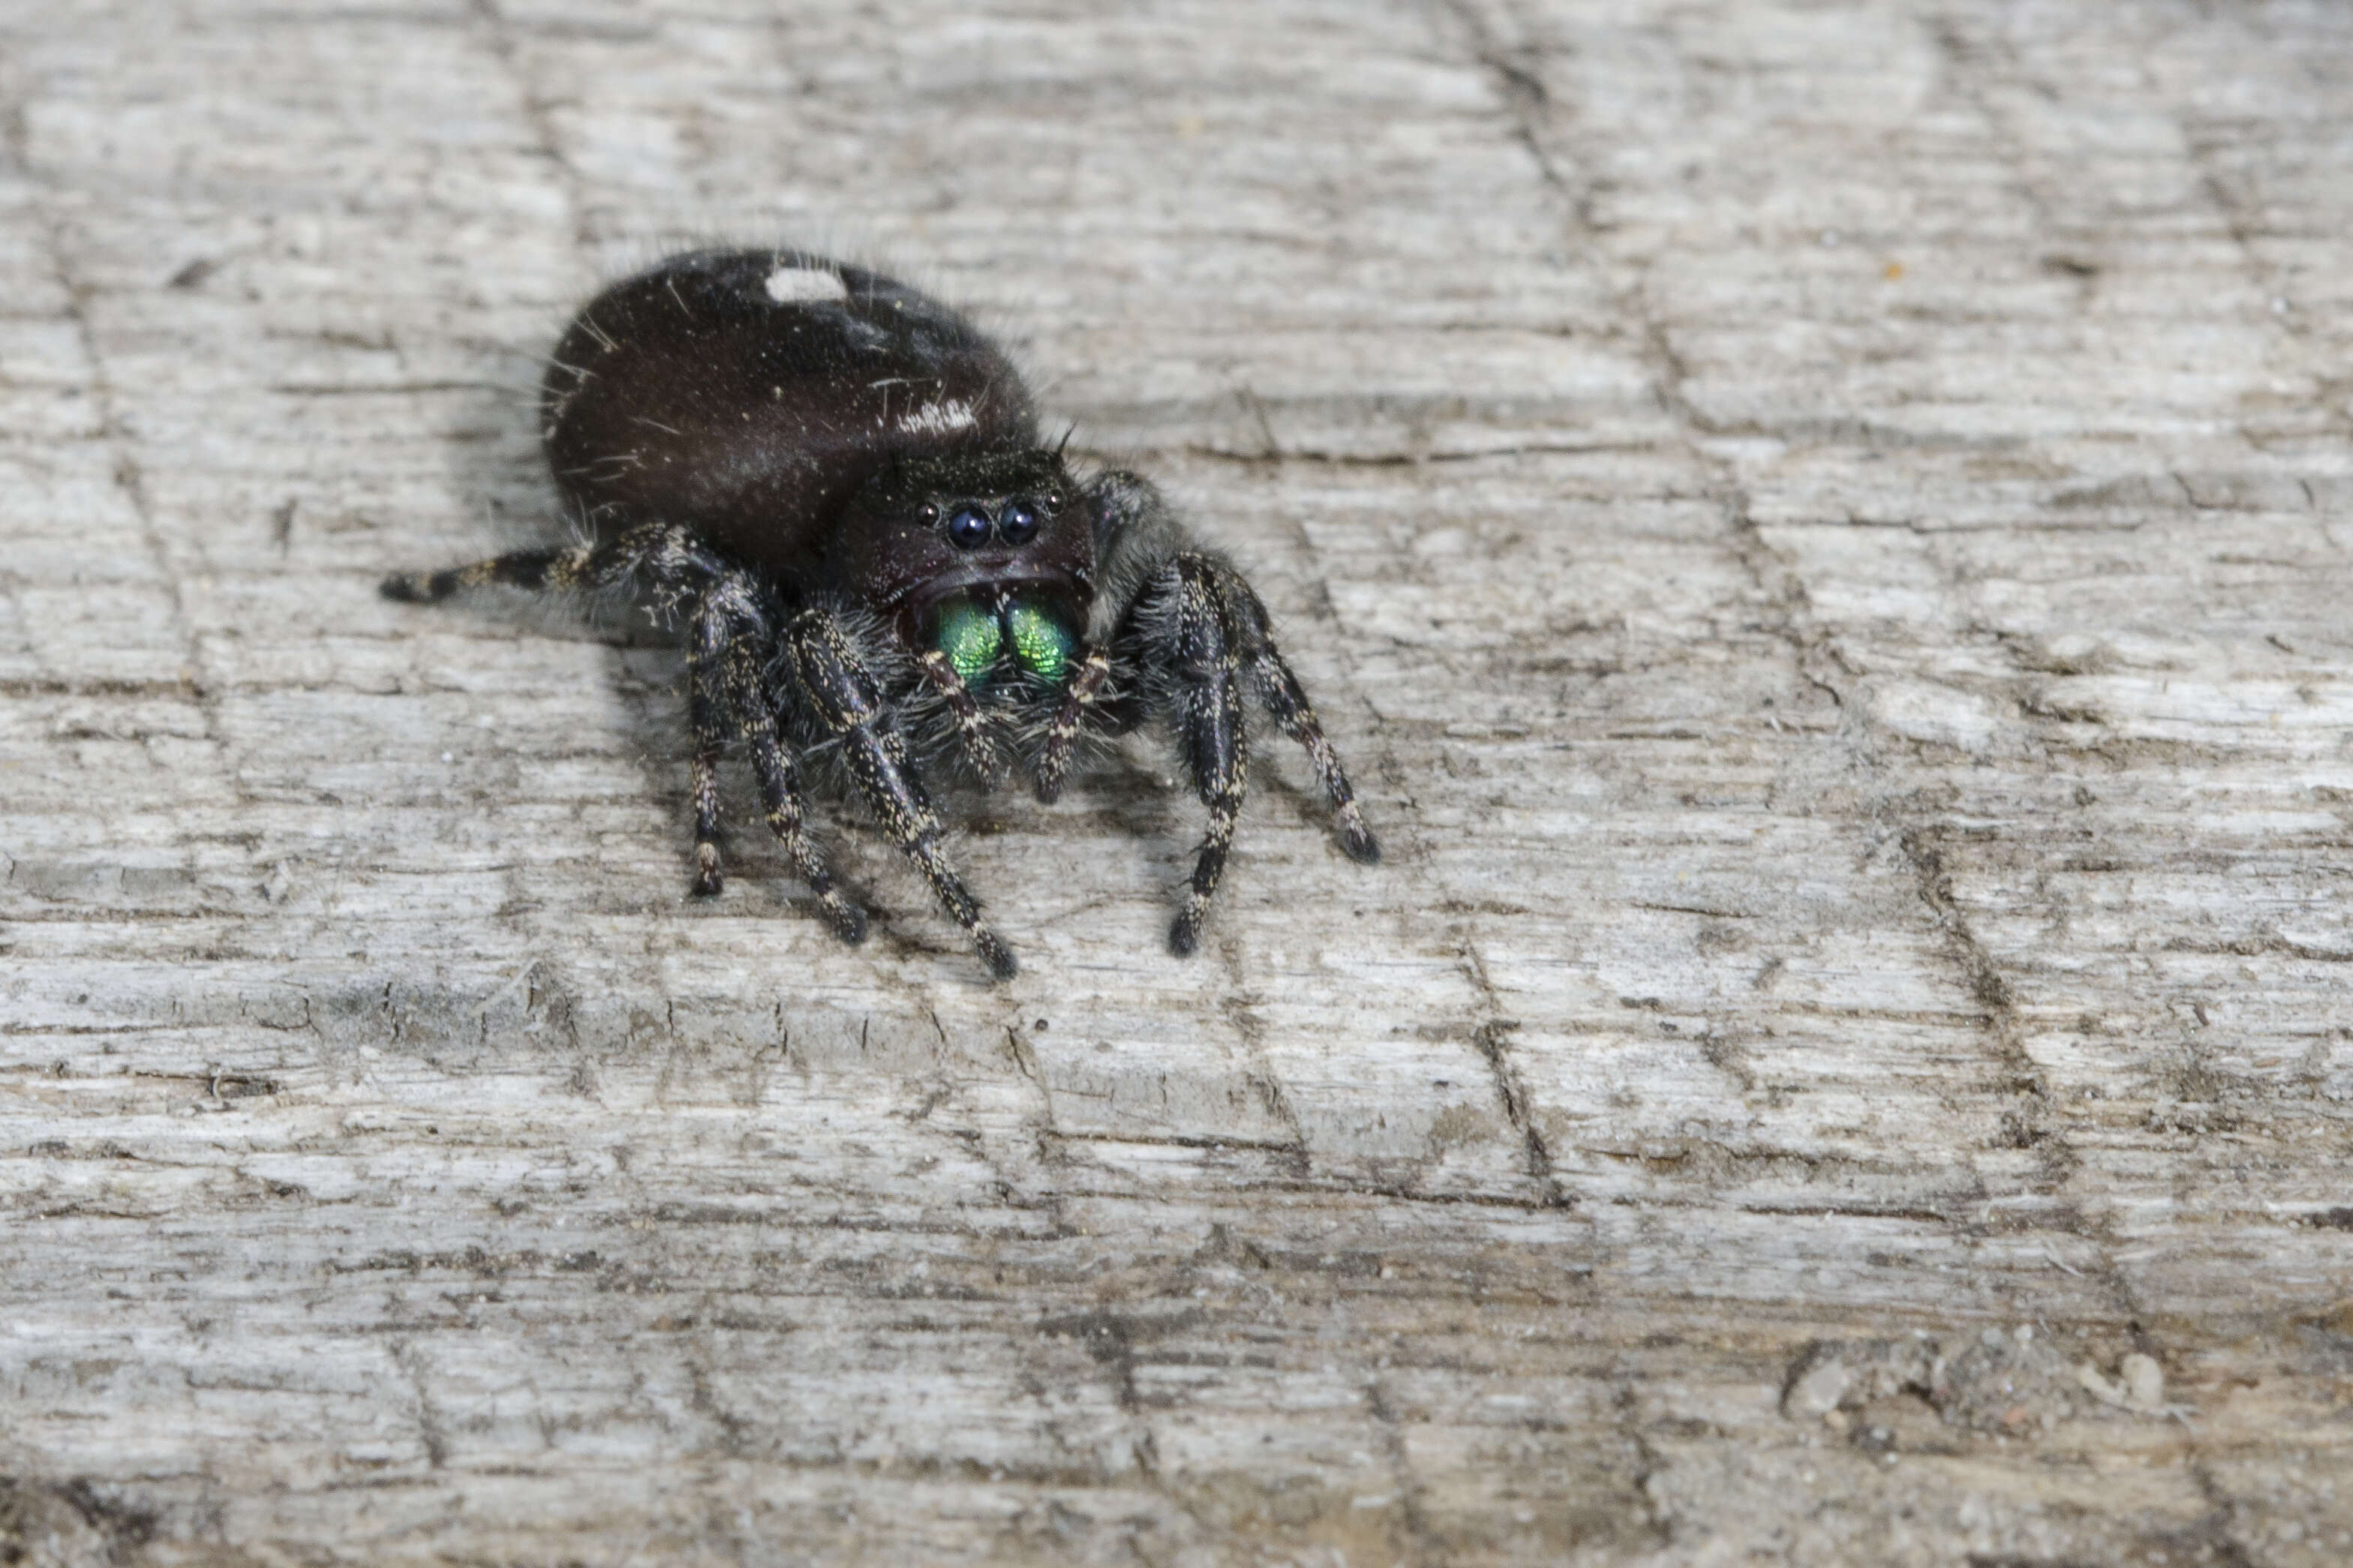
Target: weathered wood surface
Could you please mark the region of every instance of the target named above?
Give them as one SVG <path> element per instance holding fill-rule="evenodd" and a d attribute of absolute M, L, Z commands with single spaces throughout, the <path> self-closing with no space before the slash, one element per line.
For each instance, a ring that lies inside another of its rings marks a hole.
<path fill-rule="evenodd" d="M 2326 1564 L 2353 1553 L 2353 14 L 2339 6 L 1205 0 L 1196 6 L 617 5 L 587 0 L 281 5 L 18 5 L 0 23 L 0 1557 L 56 1563 L 750 1563 Z M 722 902 L 689 904 L 679 662 L 659 644 L 493 602 L 435 612 L 379 602 L 377 576 L 547 536 L 526 388 L 567 307 L 672 228 L 862 241 L 1006 326 L 1091 454 L 1145 463 L 1258 572 L 1392 850 L 1376 872 L 1337 856 L 1295 759 L 1271 746 L 1209 951 L 1187 963 L 1159 946 L 1198 816 L 1150 747 L 1056 808 L 976 802 L 959 853 L 1027 966 L 995 990 L 890 853 L 844 812 L 828 828 L 849 877 L 889 918 L 863 952 L 832 945 L 754 830 Z"/>

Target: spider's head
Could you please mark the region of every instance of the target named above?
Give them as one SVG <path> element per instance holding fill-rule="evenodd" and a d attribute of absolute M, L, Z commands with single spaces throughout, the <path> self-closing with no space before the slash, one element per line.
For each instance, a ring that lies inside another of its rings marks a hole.
<path fill-rule="evenodd" d="M 846 585 L 867 607 L 896 622 L 913 647 L 940 647 L 966 679 L 977 682 L 1008 652 L 1023 669 L 1059 681 L 1092 600 L 1095 547 L 1091 514 L 1076 481 L 1054 449 L 968 452 L 907 459 L 890 465 L 866 484 L 846 509 L 834 543 Z"/>

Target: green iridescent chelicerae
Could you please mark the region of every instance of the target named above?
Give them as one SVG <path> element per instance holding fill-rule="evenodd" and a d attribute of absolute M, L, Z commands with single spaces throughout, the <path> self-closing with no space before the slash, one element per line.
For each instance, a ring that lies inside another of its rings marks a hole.
<path fill-rule="evenodd" d="M 1008 635 L 1014 658 L 1020 668 L 1050 682 L 1060 683 L 1065 678 L 1076 638 L 1065 622 L 1050 609 L 1017 601 L 1004 610 L 1001 618 L 971 600 L 958 600 L 942 611 L 934 644 L 945 656 L 959 678 L 968 685 L 983 685 L 1000 660 Z"/>
<path fill-rule="evenodd" d="M 1050 682 L 1060 683 L 1076 640 L 1065 624 L 1049 611 L 1028 604 L 1015 603 L 1005 618 L 1011 633 L 1016 658 L 1023 668 Z"/>
<path fill-rule="evenodd" d="M 979 684 L 997 662 L 1002 647 L 1002 635 L 997 617 L 969 600 L 954 603 L 943 613 L 934 646 L 946 656 L 958 677 L 969 684 Z"/>

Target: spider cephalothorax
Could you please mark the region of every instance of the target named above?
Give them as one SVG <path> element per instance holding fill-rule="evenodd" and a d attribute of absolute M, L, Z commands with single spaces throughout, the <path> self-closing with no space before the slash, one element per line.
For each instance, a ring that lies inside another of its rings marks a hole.
<path fill-rule="evenodd" d="M 843 939 L 863 938 L 864 914 L 837 891 L 806 827 L 799 756 L 828 751 L 1000 977 L 1016 967 L 943 853 L 923 770 L 946 763 L 993 784 L 1011 754 L 1046 801 L 1058 796 L 1080 741 L 1161 717 L 1170 724 L 1210 821 L 1170 945 L 1191 952 L 1220 876 L 1247 779 L 1246 691 L 1306 749 L 1334 805 L 1345 849 L 1360 861 L 1378 858 L 1338 759 L 1271 637 L 1263 605 L 1229 561 L 1196 542 L 1149 482 L 1122 470 L 1077 475 L 1039 437 L 1030 395 L 999 349 L 958 315 L 891 278 L 799 251 L 706 251 L 680 256 L 609 289 L 583 310 L 557 347 L 543 388 L 543 439 L 556 480 L 594 532 L 592 542 L 386 580 L 389 597 L 431 601 L 477 583 L 553 588 L 639 586 L 683 624 L 689 651 L 698 893 L 721 890 L 716 763 L 728 741 L 745 742 L 772 828 Z"/>

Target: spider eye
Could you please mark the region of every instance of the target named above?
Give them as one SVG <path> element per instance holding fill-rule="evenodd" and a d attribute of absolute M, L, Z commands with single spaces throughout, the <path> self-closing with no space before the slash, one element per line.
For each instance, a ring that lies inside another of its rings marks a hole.
<path fill-rule="evenodd" d="M 960 549 L 974 549 L 986 542 L 991 531 L 990 520 L 987 511 L 977 507 L 967 506 L 960 509 L 951 515 L 945 527 L 950 542 Z"/>
<path fill-rule="evenodd" d="M 1003 510 L 999 522 L 999 530 L 1006 543 L 1018 546 L 1029 541 L 1038 532 L 1039 520 L 1034 503 L 1025 499 L 1012 500 Z"/>
<path fill-rule="evenodd" d="M 937 521 L 940 510 L 935 504 L 926 503 L 921 507 L 918 514 L 921 521 L 928 525 Z"/>

